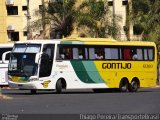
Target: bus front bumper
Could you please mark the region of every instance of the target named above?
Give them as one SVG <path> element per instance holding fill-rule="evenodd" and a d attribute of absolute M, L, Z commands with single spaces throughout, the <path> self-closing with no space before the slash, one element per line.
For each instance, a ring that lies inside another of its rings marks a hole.
<path fill-rule="evenodd" d="M 9 87 L 12 88 L 24 89 L 28 90 L 27 89 L 29 90 L 34 89 L 41 89 L 37 87 L 36 83 L 31 82 L 23 83 L 17 83 L 10 81 L 9 82 Z"/>

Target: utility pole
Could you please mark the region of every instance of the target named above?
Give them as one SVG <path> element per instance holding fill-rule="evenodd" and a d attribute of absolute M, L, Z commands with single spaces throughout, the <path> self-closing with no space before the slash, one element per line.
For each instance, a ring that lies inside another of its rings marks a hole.
<path fill-rule="evenodd" d="M 31 39 L 30 38 L 30 19 L 31 19 L 29 7 L 30 3 L 29 5 L 30 0 L 27 0 L 27 12 L 26 16 L 27 20 L 27 40 Z"/>

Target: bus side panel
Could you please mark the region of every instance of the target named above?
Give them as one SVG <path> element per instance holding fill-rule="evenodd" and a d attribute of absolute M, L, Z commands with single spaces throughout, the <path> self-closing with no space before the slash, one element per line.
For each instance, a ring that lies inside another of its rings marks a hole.
<path fill-rule="evenodd" d="M 139 61 L 95 61 L 95 66 L 96 64 L 97 69 L 99 72 L 101 77 L 109 87 L 110 88 L 119 88 L 119 86 L 121 79 L 126 78 L 127 78 L 130 84 L 133 79 L 134 78 L 138 78 L 138 79 L 140 83 L 140 87 L 152 87 L 156 86 L 156 65 L 153 61 L 149 62 Z"/>
<path fill-rule="evenodd" d="M 8 78 L 7 74 L 8 68 L 8 64 L 0 64 L 0 85 L 8 85 Z"/>
<path fill-rule="evenodd" d="M 90 61 L 76 61 L 72 60 L 74 61 L 69 61 L 57 62 L 56 65 L 55 70 L 57 73 L 57 75 L 55 76 L 57 79 L 61 77 L 65 79 L 67 83 L 67 89 L 86 88 L 108 88 L 108 87 L 104 82 L 101 77 L 99 73 L 99 71 L 97 71 L 94 63 Z"/>

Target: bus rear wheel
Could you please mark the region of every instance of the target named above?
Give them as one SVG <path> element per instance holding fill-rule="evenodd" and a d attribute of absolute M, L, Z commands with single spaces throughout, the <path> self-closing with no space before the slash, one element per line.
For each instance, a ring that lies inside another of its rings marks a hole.
<path fill-rule="evenodd" d="M 138 90 L 139 86 L 139 82 L 137 81 L 132 81 L 129 87 L 129 91 L 132 92 L 136 92 Z"/>
<path fill-rule="evenodd" d="M 128 85 L 129 87 L 128 80 L 126 79 L 122 79 L 120 83 L 119 88 L 120 92 L 127 92 L 128 90 Z"/>
<path fill-rule="evenodd" d="M 57 93 L 61 93 L 62 91 L 62 83 L 61 79 L 57 81 L 56 86 L 56 91 Z"/>

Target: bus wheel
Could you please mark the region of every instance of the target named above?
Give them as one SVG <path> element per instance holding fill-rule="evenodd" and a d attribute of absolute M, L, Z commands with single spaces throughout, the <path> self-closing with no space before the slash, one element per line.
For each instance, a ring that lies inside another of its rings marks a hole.
<path fill-rule="evenodd" d="M 134 80 L 133 80 L 130 85 L 129 87 L 129 91 L 132 92 L 136 92 L 138 90 L 139 86 L 139 82 Z"/>
<path fill-rule="evenodd" d="M 122 79 L 120 83 L 119 88 L 120 92 L 127 92 L 128 90 L 128 85 L 129 87 L 128 80 L 126 79 Z"/>
<path fill-rule="evenodd" d="M 62 83 L 61 79 L 57 81 L 56 86 L 56 91 L 57 93 L 61 93 L 62 91 Z"/>
<path fill-rule="evenodd" d="M 34 89 L 33 88 L 30 92 L 32 93 L 30 94 L 36 94 L 38 92 Z"/>

